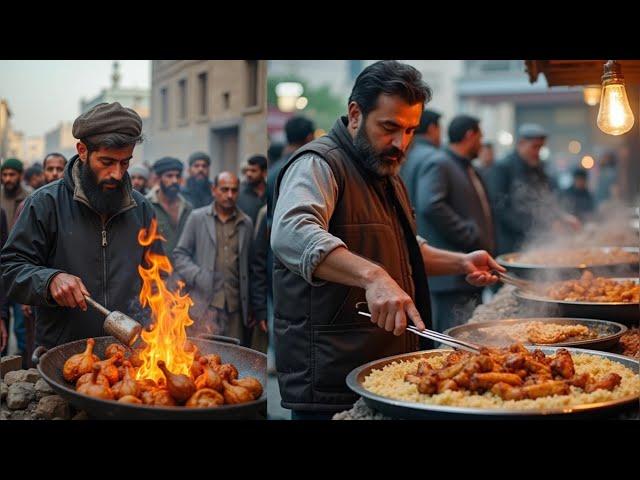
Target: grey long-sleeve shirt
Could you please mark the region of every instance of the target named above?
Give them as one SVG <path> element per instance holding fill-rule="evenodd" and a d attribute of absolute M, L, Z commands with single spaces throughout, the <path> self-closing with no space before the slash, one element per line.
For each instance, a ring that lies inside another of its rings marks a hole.
<path fill-rule="evenodd" d="M 347 246 L 342 240 L 328 232 L 329 221 L 333 214 L 338 196 L 338 185 L 330 166 L 318 154 L 308 153 L 302 156 L 289 167 L 282 178 L 279 195 L 274 214 L 271 236 L 271 246 L 275 256 L 289 269 L 302 277 L 310 284 L 316 286 L 323 285 L 323 281 L 313 277 L 313 273 L 319 264 L 336 248 Z M 427 243 L 421 237 L 417 237 L 420 244 Z"/>

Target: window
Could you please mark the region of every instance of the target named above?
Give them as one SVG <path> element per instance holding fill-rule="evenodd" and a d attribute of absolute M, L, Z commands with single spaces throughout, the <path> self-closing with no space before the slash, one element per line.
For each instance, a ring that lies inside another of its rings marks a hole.
<path fill-rule="evenodd" d="M 206 71 L 198 75 L 198 94 L 199 116 L 206 116 L 208 112 L 207 111 L 207 104 L 208 98 L 207 85 L 208 77 Z"/>
<path fill-rule="evenodd" d="M 178 82 L 179 92 L 179 120 L 187 120 L 187 79 L 182 79 Z"/>
<path fill-rule="evenodd" d="M 254 107 L 258 106 L 258 62 L 257 60 L 246 60 L 247 68 L 247 107 Z"/>
<path fill-rule="evenodd" d="M 168 127 L 168 88 L 164 87 L 166 88 L 161 88 L 160 93 L 161 115 L 161 127 Z"/>
<path fill-rule="evenodd" d="M 228 110 L 230 107 L 230 94 L 229 92 L 225 92 L 224 94 L 223 92 L 223 106 L 224 110 Z"/>

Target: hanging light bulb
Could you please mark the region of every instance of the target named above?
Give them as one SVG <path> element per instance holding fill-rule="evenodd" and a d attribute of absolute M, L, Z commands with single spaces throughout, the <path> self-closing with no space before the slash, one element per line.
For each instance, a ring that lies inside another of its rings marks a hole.
<path fill-rule="evenodd" d="M 586 104 L 590 106 L 594 106 L 598 104 L 600 100 L 601 94 L 601 85 L 588 85 L 583 88 L 583 97 Z"/>
<path fill-rule="evenodd" d="M 629 131 L 632 127 L 634 123 L 634 117 L 629 104 L 625 88 L 624 81 L 620 65 L 616 61 L 609 60 L 604 66 L 604 74 L 602 78 L 602 92 L 600 106 L 597 119 L 597 125 L 603 132 L 612 135 L 620 135 Z"/>

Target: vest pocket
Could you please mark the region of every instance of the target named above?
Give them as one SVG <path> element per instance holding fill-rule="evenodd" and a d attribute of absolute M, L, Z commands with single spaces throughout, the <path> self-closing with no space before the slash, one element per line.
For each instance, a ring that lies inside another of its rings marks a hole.
<path fill-rule="evenodd" d="M 345 382 L 346 377 L 351 370 L 363 364 L 386 355 L 390 347 L 394 351 L 394 344 L 399 343 L 397 338 L 365 320 L 365 322 L 334 325 L 312 326 L 312 372 L 313 390 L 342 394 L 351 394 Z"/>

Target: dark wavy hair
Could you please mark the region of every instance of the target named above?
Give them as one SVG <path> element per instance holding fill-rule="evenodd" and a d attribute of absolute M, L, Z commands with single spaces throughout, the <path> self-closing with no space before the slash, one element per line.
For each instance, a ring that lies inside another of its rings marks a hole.
<path fill-rule="evenodd" d="M 432 92 L 429 86 L 423 81 L 421 73 L 413 66 L 392 60 L 382 60 L 368 66 L 358 75 L 347 103 L 356 102 L 365 117 L 376 108 L 380 94 L 397 95 L 411 105 L 418 103 L 426 104 L 432 99 Z"/>

